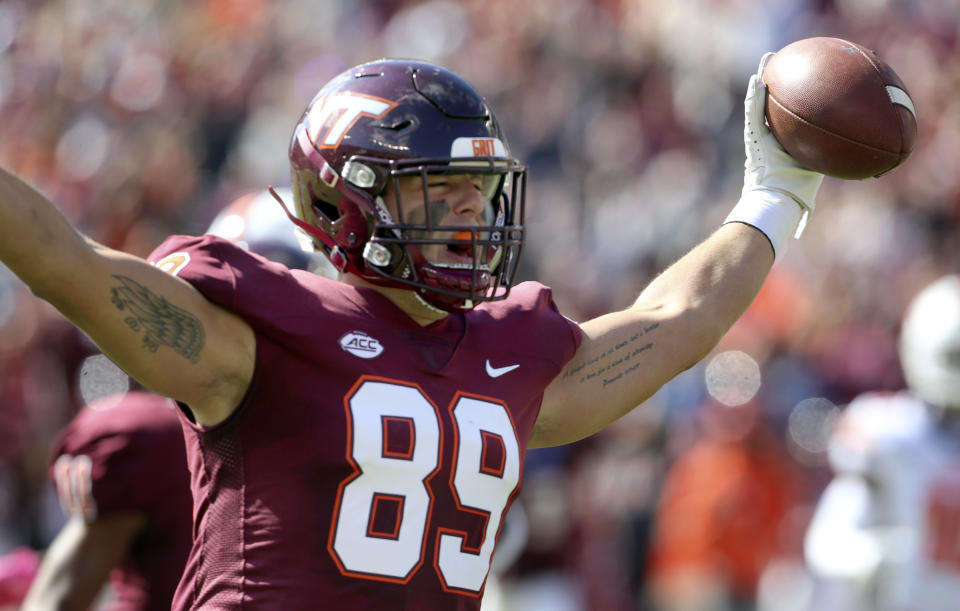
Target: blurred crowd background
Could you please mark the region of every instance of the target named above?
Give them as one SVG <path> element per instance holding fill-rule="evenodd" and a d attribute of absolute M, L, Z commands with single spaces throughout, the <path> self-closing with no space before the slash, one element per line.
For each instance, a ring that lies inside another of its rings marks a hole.
<path fill-rule="evenodd" d="M 760 297 L 713 354 L 610 429 L 574 445 L 529 453 L 519 507 L 507 528 L 512 555 L 489 588 L 489 607 L 518 610 L 737 609 L 808 609 L 813 594 L 802 560 L 802 533 L 829 474 L 824 452 L 832 421 L 859 391 L 903 387 L 895 344 L 903 308 L 917 290 L 942 273 L 960 271 L 960 7 L 956 0 L 379 0 L 3 0 L 0 11 L 0 161 L 51 196 L 78 227 L 104 244 L 144 256 L 171 233 L 201 233 L 221 207 L 244 192 L 288 183 L 287 143 L 299 115 L 320 84 L 351 65 L 385 56 L 430 59 L 458 71 L 490 99 L 516 155 L 530 167 L 527 246 L 521 276 L 550 284 L 564 314 L 579 320 L 628 304 L 654 275 L 718 226 L 738 197 L 742 179 L 742 97 L 761 54 L 808 36 L 839 36 L 875 49 L 900 74 L 916 104 L 920 127 L 916 150 L 906 165 L 879 179 L 855 182 L 826 179 L 807 233 L 781 256 Z M 130 385 L 88 341 L 0 266 L 0 555 L 22 547 L 43 550 L 64 520 L 44 471 L 51 438 L 86 401 Z"/>

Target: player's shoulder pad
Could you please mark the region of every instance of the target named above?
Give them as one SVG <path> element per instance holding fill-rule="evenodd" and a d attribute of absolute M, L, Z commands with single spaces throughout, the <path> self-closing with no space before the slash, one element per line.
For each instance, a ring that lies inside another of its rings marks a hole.
<path fill-rule="evenodd" d="M 530 313 L 544 313 L 548 311 L 557 312 L 552 296 L 552 290 L 544 284 L 534 281 L 525 281 L 513 287 L 505 300 L 486 302 L 477 307 L 476 311 L 482 311 L 495 318 L 500 319 L 510 316 L 526 315 Z"/>
<path fill-rule="evenodd" d="M 272 283 L 289 281 L 290 270 L 281 264 L 268 260 L 256 253 L 251 252 L 221 237 L 207 234 L 202 236 L 189 236 L 179 235 L 169 237 L 149 255 L 148 261 L 159 269 L 186 280 L 212 301 L 228 308 L 233 308 L 235 301 L 248 297 L 241 292 L 260 292 L 269 291 Z M 238 282 L 243 278 L 243 286 Z"/>

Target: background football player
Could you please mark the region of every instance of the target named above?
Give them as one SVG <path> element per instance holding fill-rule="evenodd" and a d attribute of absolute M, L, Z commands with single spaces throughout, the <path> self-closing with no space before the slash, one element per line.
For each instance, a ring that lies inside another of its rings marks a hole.
<path fill-rule="evenodd" d="M 910 392 L 862 394 L 849 404 L 836 427 L 828 453 L 836 475 L 821 497 L 806 538 L 806 557 L 811 571 L 820 579 L 817 609 L 938 611 L 957 608 L 960 597 L 960 276 L 945 276 L 923 289 L 912 302 L 903 321 L 899 352 Z"/>

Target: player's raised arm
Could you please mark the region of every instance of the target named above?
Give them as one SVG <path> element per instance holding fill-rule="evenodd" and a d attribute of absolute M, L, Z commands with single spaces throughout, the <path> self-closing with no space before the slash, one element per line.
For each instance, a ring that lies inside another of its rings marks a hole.
<path fill-rule="evenodd" d="M 550 445 L 572 441 L 593 433 L 638 405 L 669 380 L 707 355 L 752 302 L 774 259 L 790 235 L 802 232 L 824 174 L 843 179 L 861 179 L 885 174 L 904 162 L 913 150 L 917 130 L 916 109 L 901 79 L 876 53 L 844 39 L 817 37 L 795 42 L 776 53 L 764 54 L 757 73 L 751 77 L 745 101 L 745 172 L 742 196 L 722 228 L 653 281 L 630 308 L 582 324 L 584 339 L 577 353 L 549 387 L 530 444 Z"/>
<path fill-rule="evenodd" d="M 48 301 L 89 336 L 115 362 L 145 386 L 190 405 L 200 422 L 209 424 L 222 420 L 239 402 L 253 373 L 254 339 L 250 327 L 238 317 L 209 302 L 189 284 L 163 272 L 137 257 L 108 248 L 80 234 L 47 198 L 18 177 L 0 167 L 0 260 L 28 285 L 35 295 Z"/>
<path fill-rule="evenodd" d="M 769 56 L 764 56 L 757 74 L 751 77 L 745 101 L 744 135 L 746 154 L 744 189 L 740 200 L 721 228 L 658 276 L 643 292 L 631 307 L 582 323 L 583 340 L 576 354 L 546 390 L 543 405 L 531 437 L 531 447 L 569 443 L 598 431 L 647 399 L 665 383 L 706 356 L 751 303 L 761 287 L 777 253 L 812 209 L 823 175 L 803 168 L 781 148 L 764 122 L 765 87 L 759 77 Z"/>

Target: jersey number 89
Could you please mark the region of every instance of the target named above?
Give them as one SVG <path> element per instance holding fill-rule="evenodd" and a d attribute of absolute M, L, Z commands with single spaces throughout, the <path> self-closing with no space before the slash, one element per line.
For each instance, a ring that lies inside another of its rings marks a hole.
<path fill-rule="evenodd" d="M 439 470 L 443 443 L 438 408 L 418 387 L 393 380 L 364 377 L 346 398 L 348 425 L 348 457 L 356 472 L 341 483 L 328 547 L 343 574 L 358 577 L 406 584 L 423 565 L 433 503 L 428 482 Z M 480 548 L 469 549 L 465 532 L 439 526 L 433 561 L 444 589 L 478 595 L 484 586 L 496 537 L 509 499 L 518 486 L 520 471 L 520 452 L 515 430 L 506 406 L 493 400 L 459 393 L 449 405 L 455 426 L 453 475 L 450 484 L 458 509 L 487 518 Z"/>

